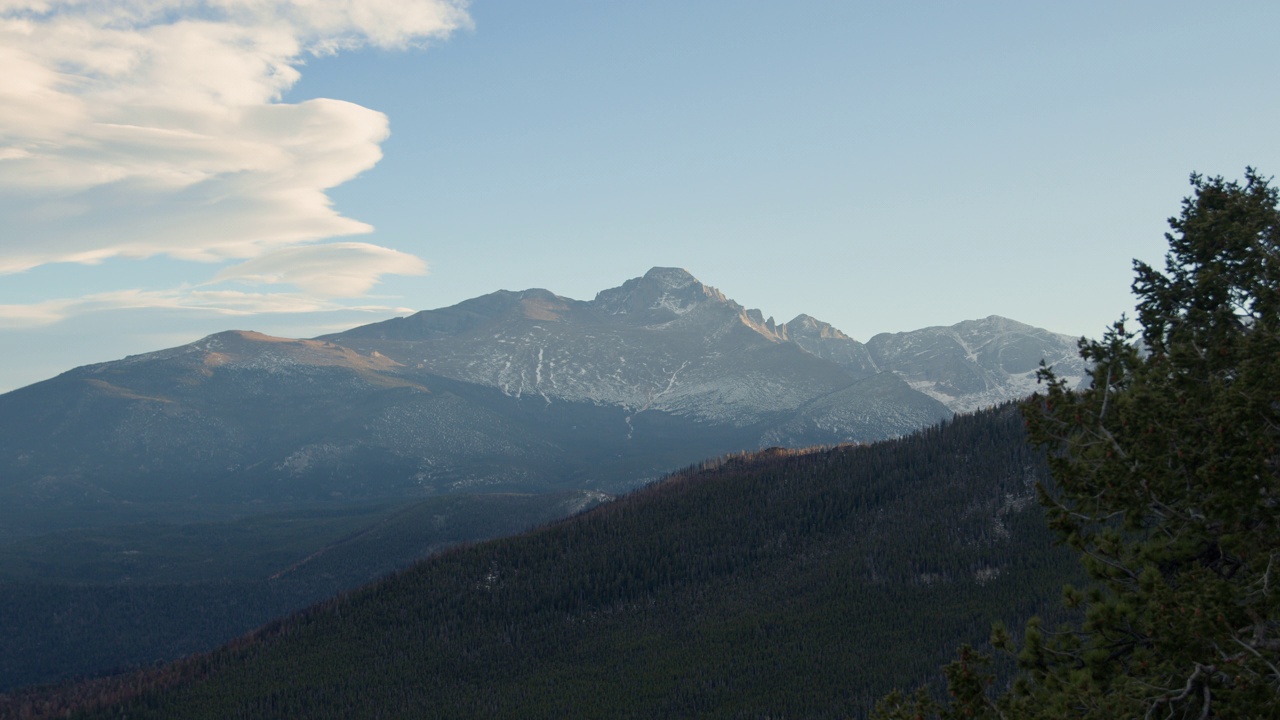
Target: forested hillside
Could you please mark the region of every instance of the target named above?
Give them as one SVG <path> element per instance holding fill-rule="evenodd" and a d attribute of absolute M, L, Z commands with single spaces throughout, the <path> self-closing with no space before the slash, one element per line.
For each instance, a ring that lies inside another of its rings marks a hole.
<path fill-rule="evenodd" d="M 581 491 L 535 495 L 495 494 L 442 496 L 405 504 L 302 510 L 222 522 L 179 524 L 148 523 L 67 531 L 0 544 L 0 692 L 27 685 L 119 672 L 208 651 L 264 623 L 372 581 L 455 544 L 515 534 L 597 503 L 607 496 Z"/>
<path fill-rule="evenodd" d="M 1025 445 L 1022 420 L 1011 406 L 953 421 L 895 442 L 803 452 L 773 450 L 693 467 L 622 499 L 524 535 L 449 551 L 384 581 L 271 625 L 216 652 L 141 675 L 9 700 L 8 709 L 60 713 L 70 704 L 115 701 L 78 717 L 394 717 L 846 717 L 866 714 L 874 700 L 889 689 L 935 680 L 936 667 L 961 641 L 982 642 L 993 619 L 1018 619 L 1053 607 L 1063 581 L 1077 575 L 1076 560 L 1053 546 L 1031 486 L 1046 477 L 1043 459 Z"/>

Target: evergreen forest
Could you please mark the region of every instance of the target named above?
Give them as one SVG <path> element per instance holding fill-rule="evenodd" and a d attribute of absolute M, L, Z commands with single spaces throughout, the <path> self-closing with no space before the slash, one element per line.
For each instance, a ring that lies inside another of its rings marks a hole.
<path fill-rule="evenodd" d="M 307 508 L 230 520 L 177 524 L 151 522 L 69 530 L 10 541 L 0 548 L 0 693 L 24 686 L 123 672 L 208 651 L 267 622 L 382 577 L 417 560 L 457 544 L 517 533 L 600 501 L 604 494 L 569 491 L 538 494 L 507 493 L 441 496 L 414 501 L 338 508 Z"/>

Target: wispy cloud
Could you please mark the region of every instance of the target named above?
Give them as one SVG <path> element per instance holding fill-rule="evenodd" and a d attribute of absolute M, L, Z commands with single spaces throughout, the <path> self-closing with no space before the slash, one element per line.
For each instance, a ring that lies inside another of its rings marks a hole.
<path fill-rule="evenodd" d="M 114 257 L 166 256 L 195 261 L 249 260 L 218 275 L 221 280 L 288 283 L 326 297 L 355 296 L 368 290 L 381 274 L 424 271 L 417 258 L 363 243 L 296 245 L 371 231 L 370 225 L 337 213 L 325 191 L 353 178 L 379 161 L 389 125 L 382 112 L 328 98 L 285 104 L 280 97 L 298 80 L 301 63 L 310 56 L 364 46 L 395 48 L 441 38 L 469 22 L 462 0 L 2 0 L 0 2 L 0 198 L 0 213 L 6 227 L 0 235 L 0 274 L 61 262 L 91 263 Z M 65 312 L 56 302 L 0 309 L 0 318 Z M 355 261 L 348 271 L 323 280 L 339 256 Z"/>
<path fill-rule="evenodd" d="M 344 242 L 282 249 L 223 270 L 214 278 L 213 282 L 235 281 L 252 284 L 285 284 L 295 286 L 317 297 L 357 297 L 363 295 L 385 274 L 416 275 L 426 274 L 426 265 L 421 259 L 409 254 L 367 243 Z"/>
<path fill-rule="evenodd" d="M 93 294 L 77 298 L 54 299 L 37 303 L 0 305 L 0 330 L 27 329 L 51 325 L 75 316 L 115 310 L 164 310 L 227 316 L 247 316 L 263 314 L 303 315 L 347 311 L 360 311 L 383 314 L 409 312 L 409 308 L 372 304 L 355 305 L 328 300 L 305 293 L 273 292 L 256 293 L 227 290 L 205 290 L 194 288 L 177 288 L 162 290 L 133 289 Z"/>

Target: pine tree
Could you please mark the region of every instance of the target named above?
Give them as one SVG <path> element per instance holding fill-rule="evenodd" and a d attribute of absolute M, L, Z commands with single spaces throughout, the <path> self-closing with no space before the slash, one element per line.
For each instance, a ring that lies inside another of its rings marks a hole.
<path fill-rule="evenodd" d="M 879 717 L 1251 718 L 1280 716 L 1280 339 L 1280 194 L 1251 167 L 1242 183 L 1192 175 L 1194 194 L 1183 201 L 1181 216 L 1172 219 L 1164 272 L 1135 261 L 1140 337 L 1120 321 L 1099 341 L 1081 341 L 1081 354 L 1092 367 L 1090 387 L 1074 392 L 1047 367 L 1040 371 L 1048 389 L 1023 406 L 1031 439 L 1049 451 L 1053 485 L 1040 490 L 1051 525 L 1082 557 L 1093 582 L 1086 590 L 1065 589 L 1065 601 L 1082 612 L 1077 625 L 1049 632 L 1034 621 L 1027 628 L 1012 689 L 998 697 L 989 697 L 982 683 L 956 680 L 982 676 L 982 658 L 969 651 L 947 669 L 953 700 L 945 709 L 924 695 L 886 698 Z M 992 638 L 997 647 L 1012 648 L 1008 634 L 998 627 Z"/>

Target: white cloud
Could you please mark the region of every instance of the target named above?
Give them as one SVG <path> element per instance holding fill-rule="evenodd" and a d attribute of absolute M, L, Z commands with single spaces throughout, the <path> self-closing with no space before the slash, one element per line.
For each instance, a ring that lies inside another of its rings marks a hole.
<path fill-rule="evenodd" d="M 310 55 L 366 45 L 394 48 L 442 37 L 469 22 L 461 0 L 0 0 L 0 197 L 5 230 L 0 236 L 0 274 L 57 262 L 93 262 L 112 257 L 168 256 L 200 261 L 259 258 L 303 242 L 369 232 L 369 225 L 336 213 L 325 191 L 354 177 L 377 163 L 389 128 L 384 114 L 347 102 L 321 99 L 291 104 L 279 100 L 299 77 L 298 66 Z M 335 283 L 345 293 L 371 286 L 378 274 L 419 267 L 393 251 L 378 254 L 357 243 L 366 268 Z M 321 284 L 303 268 L 280 276 L 305 290 Z M 315 263 L 320 251 L 310 246 L 294 258 Z"/>
<path fill-rule="evenodd" d="M 220 271 L 212 282 L 236 281 L 254 284 L 288 284 L 299 288 L 311 295 L 321 297 L 357 297 L 367 292 L 384 274 L 421 275 L 426 273 L 426 263 L 412 255 L 366 243 L 346 242 L 285 248 Z"/>
<path fill-rule="evenodd" d="M 0 330 L 27 329 L 50 326 L 72 317 L 113 310 L 167 310 L 226 316 L 249 316 L 269 313 L 285 315 L 301 315 L 347 311 L 387 313 L 406 313 L 410 309 L 373 304 L 357 305 L 344 304 L 303 293 L 255 293 L 225 290 L 202 290 L 195 287 L 159 290 L 133 289 L 94 294 L 78 298 L 55 299 L 38 303 L 0 305 Z"/>
<path fill-rule="evenodd" d="M 68 317 L 79 301 L 64 299 L 59 299 L 40 303 L 20 305 L 8 305 L 0 304 L 0 329 L 26 328 L 37 327 L 54 324 Z"/>

